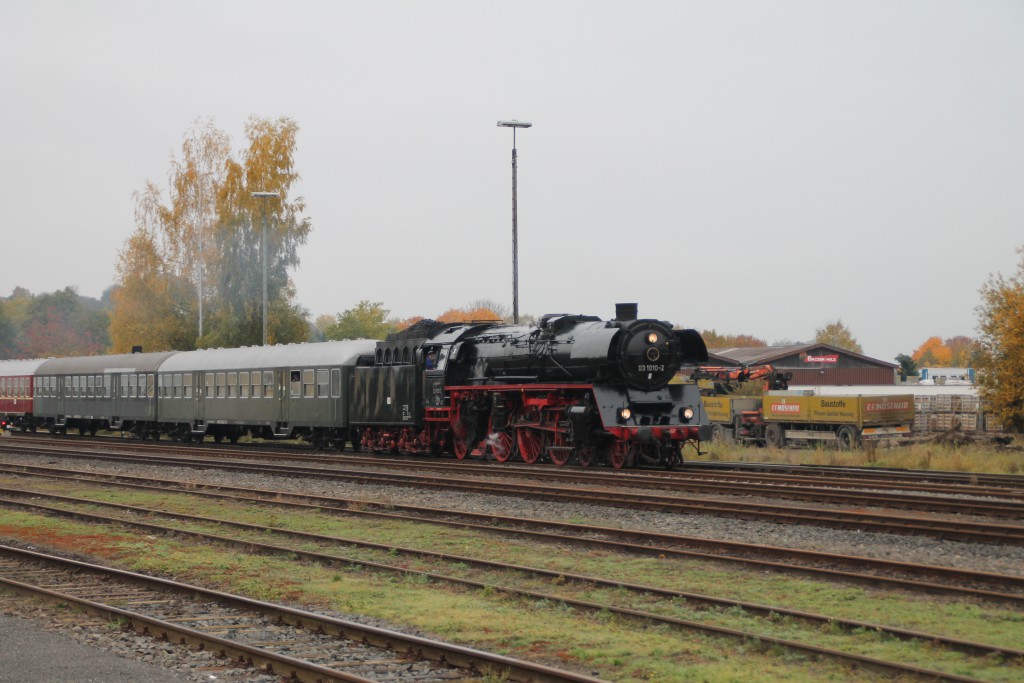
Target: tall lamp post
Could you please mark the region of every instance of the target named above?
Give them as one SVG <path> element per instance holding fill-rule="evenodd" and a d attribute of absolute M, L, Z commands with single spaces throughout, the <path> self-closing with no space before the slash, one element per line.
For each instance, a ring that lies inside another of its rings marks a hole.
<path fill-rule="evenodd" d="M 518 289 L 518 240 L 517 217 L 517 154 L 515 141 L 517 128 L 530 128 L 533 123 L 514 120 L 496 122 L 498 127 L 513 128 L 512 169 L 512 212 L 513 234 L 513 322 L 517 324 L 519 320 Z"/>
<path fill-rule="evenodd" d="M 262 344 L 266 347 L 268 338 L 267 325 L 268 316 L 267 313 L 267 301 L 268 297 L 267 280 L 268 265 L 267 264 L 267 250 L 268 232 L 267 223 L 266 200 L 270 198 L 277 198 L 281 195 L 276 192 L 262 192 L 252 192 L 251 196 L 255 198 L 263 198 L 262 207 L 263 228 L 261 248 L 262 268 Z"/>

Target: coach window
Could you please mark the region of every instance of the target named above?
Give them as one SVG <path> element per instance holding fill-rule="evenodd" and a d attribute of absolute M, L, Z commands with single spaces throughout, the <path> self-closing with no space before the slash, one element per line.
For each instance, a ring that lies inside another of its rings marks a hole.
<path fill-rule="evenodd" d="M 315 371 L 311 369 L 307 369 L 303 371 L 303 396 L 306 398 L 311 398 L 315 396 Z"/>
<path fill-rule="evenodd" d="M 301 372 L 298 370 L 292 370 L 290 373 L 290 397 L 297 398 L 301 396 Z"/>
<path fill-rule="evenodd" d="M 275 394 L 274 387 L 275 383 L 273 371 L 263 371 L 263 383 L 264 387 L 263 394 L 263 398 L 274 398 Z"/>
<path fill-rule="evenodd" d="M 225 389 L 226 379 L 226 374 L 223 372 L 217 372 L 216 375 L 216 394 L 217 398 L 224 398 L 226 393 Z"/>
<path fill-rule="evenodd" d="M 64 387 L 64 393 L 66 398 L 72 397 L 72 382 L 70 377 L 65 376 L 63 377 Z"/>
<path fill-rule="evenodd" d="M 155 374 L 151 373 L 147 375 L 147 394 L 146 394 L 148 398 L 155 398 L 156 382 L 156 378 Z"/>
<path fill-rule="evenodd" d="M 180 373 L 176 373 L 171 376 L 171 396 L 174 398 L 182 398 L 182 376 Z"/>
<path fill-rule="evenodd" d="M 204 381 L 205 385 L 205 398 L 212 398 L 214 395 L 214 373 L 205 373 Z"/>
<path fill-rule="evenodd" d="M 262 395 L 262 385 L 261 372 L 257 370 L 253 370 L 251 373 L 251 383 L 252 389 L 251 394 L 252 398 L 260 398 Z"/>
<path fill-rule="evenodd" d="M 105 398 L 110 398 L 112 394 L 112 390 L 113 378 L 111 375 L 107 374 L 103 376 L 104 378 L 104 394 Z"/>
<path fill-rule="evenodd" d="M 193 377 L 191 373 L 186 373 L 188 374 L 184 374 L 182 378 L 184 387 L 184 398 L 192 398 L 193 396 L 192 383 L 193 385 Z"/>
<path fill-rule="evenodd" d="M 80 396 L 80 376 L 73 376 L 72 381 L 72 396 L 76 398 Z"/>
<path fill-rule="evenodd" d="M 98 398 L 103 398 L 103 389 L 104 375 L 96 375 L 95 378 L 95 396 Z"/>
<path fill-rule="evenodd" d="M 341 394 L 341 370 L 337 368 L 331 369 L 331 396 L 334 398 L 339 398 Z"/>
<path fill-rule="evenodd" d="M 227 398 L 236 398 L 237 394 L 238 372 L 229 372 L 227 375 Z"/>
<path fill-rule="evenodd" d="M 87 382 L 87 397 L 91 398 L 95 397 L 95 381 L 94 376 L 89 376 L 86 378 Z"/>
<path fill-rule="evenodd" d="M 317 398 L 325 398 L 329 397 L 330 387 L 329 370 L 325 369 L 317 370 Z"/>
<path fill-rule="evenodd" d="M 131 374 L 128 376 L 129 382 L 129 398 L 139 398 L 139 375 L 135 374 Z"/>
<path fill-rule="evenodd" d="M 244 371 L 239 373 L 239 396 L 242 398 L 248 398 L 250 394 L 250 386 L 249 371 Z"/>

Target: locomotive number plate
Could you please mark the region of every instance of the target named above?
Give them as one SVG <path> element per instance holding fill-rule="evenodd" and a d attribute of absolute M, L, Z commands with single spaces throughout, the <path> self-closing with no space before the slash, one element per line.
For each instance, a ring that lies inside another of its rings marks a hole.
<path fill-rule="evenodd" d="M 653 364 L 642 364 L 638 365 L 638 372 L 663 372 L 665 369 L 665 365 Z"/>

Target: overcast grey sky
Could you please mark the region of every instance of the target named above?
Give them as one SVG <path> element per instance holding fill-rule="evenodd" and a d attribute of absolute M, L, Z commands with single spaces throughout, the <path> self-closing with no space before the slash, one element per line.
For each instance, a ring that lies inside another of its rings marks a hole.
<path fill-rule="evenodd" d="M 933 336 L 976 335 L 978 289 L 992 272 L 1013 273 L 1024 233 L 1024 2 L 1009 0 L 665 2 L 345 2 L 0 0 L 0 213 L 3 235 L 0 296 L 20 285 L 38 294 L 72 285 L 97 298 L 113 282 L 116 254 L 133 228 L 133 194 L 151 180 L 165 187 L 169 161 L 195 119 L 210 117 L 242 148 L 244 121 L 251 115 L 293 118 L 299 125 L 297 168 L 314 228 L 295 276 L 299 302 L 315 315 L 344 311 L 364 299 L 382 302 L 396 316 L 428 315 L 481 298 L 511 304 L 511 131 L 495 127 L 498 119 L 530 120 L 535 127 L 519 133 L 520 308 L 522 313 L 579 312 L 611 317 L 616 301 L 639 301 L 641 314 L 693 327 L 779 340 L 807 340 L 827 321 L 840 317 L 871 356 L 889 360 Z"/>

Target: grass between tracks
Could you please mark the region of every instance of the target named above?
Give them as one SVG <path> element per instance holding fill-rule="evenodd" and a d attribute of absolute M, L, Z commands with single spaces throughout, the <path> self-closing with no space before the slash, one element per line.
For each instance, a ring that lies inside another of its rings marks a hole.
<path fill-rule="evenodd" d="M 691 448 L 684 453 L 685 459 L 699 462 L 716 461 L 738 461 L 742 462 L 891 468 L 995 474 L 1024 474 L 1024 452 L 993 446 L 974 444 L 957 447 L 939 444 L 918 444 L 888 447 L 880 446 L 844 451 L 831 447 L 787 448 L 783 449 L 732 444 L 707 443 L 702 445 L 705 453 L 697 456 Z"/>
<path fill-rule="evenodd" d="M 724 626 L 995 681 L 1022 680 L 1024 666 L 953 653 L 926 643 L 892 640 L 873 632 L 846 633 L 836 628 L 811 626 L 785 618 L 758 618 L 735 608 L 704 609 L 695 604 L 508 572 L 475 569 L 462 563 L 443 563 L 412 557 L 398 551 L 371 551 L 338 543 L 298 545 L 273 533 L 248 533 L 213 525 L 188 525 L 171 521 L 152 520 L 174 526 L 444 574 L 551 594 L 551 600 L 523 600 L 504 596 L 500 590 L 467 590 L 413 576 L 342 566 L 306 565 L 287 558 L 252 557 L 212 545 L 206 546 L 5 510 L 0 517 L 0 535 L 97 556 L 134 569 L 161 574 L 267 600 L 286 600 L 384 619 L 398 626 L 411 626 L 462 644 L 566 666 L 614 680 L 864 680 L 869 674 L 746 641 L 706 636 L 663 626 L 653 627 L 606 613 L 580 614 L 557 602 L 559 597 L 574 598 Z M 444 552 L 781 606 L 1013 647 L 1024 641 L 1024 616 L 1011 610 L 959 601 L 871 590 L 696 561 L 634 557 L 616 553 L 546 545 L 420 523 L 368 520 L 321 513 L 299 513 L 259 506 L 205 500 L 188 494 L 156 494 L 83 487 L 31 480 L 32 489 L 361 540 Z"/>

